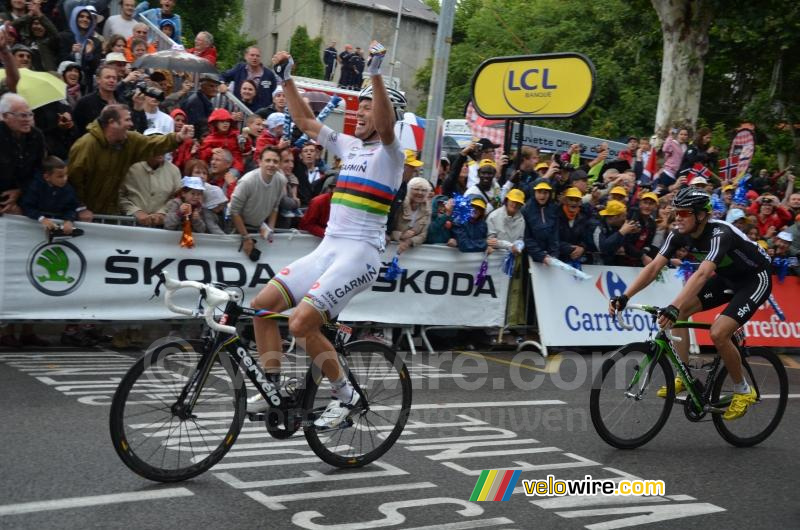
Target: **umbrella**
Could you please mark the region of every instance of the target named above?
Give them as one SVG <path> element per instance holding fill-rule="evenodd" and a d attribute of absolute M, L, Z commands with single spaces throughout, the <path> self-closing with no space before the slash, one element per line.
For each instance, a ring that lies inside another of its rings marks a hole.
<path fill-rule="evenodd" d="M 50 103 L 65 99 L 66 95 L 66 84 L 58 77 L 52 74 L 45 72 L 38 72 L 23 68 L 19 70 L 20 76 L 20 80 L 17 86 L 17 93 L 27 101 L 31 109 L 36 109 Z M 6 69 L 0 69 L 0 80 L 6 79 Z"/>
<path fill-rule="evenodd" d="M 303 95 L 304 98 L 308 100 L 309 105 L 316 116 L 327 104 L 331 98 L 331 96 L 327 94 L 322 92 L 312 91 L 306 91 Z"/>
<path fill-rule="evenodd" d="M 152 54 L 148 54 L 141 57 L 133 64 L 134 68 L 166 69 L 170 71 L 199 73 L 218 73 L 217 69 L 207 60 L 182 50 L 177 49 L 160 51 Z"/>
<path fill-rule="evenodd" d="M 402 121 L 395 122 L 395 135 L 399 140 L 403 149 L 409 149 L 415 151 L 421 151 L 422 149 L 425 131 L 424 124 L 424 120 L 420 120 L 417 116 L 410 112 L 406 112 Z"/>

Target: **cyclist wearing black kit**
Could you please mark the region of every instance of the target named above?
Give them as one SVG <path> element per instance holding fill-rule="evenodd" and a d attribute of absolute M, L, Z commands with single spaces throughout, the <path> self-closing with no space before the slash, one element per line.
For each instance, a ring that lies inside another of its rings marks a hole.
<path fill-rule="evenodd" d="M 669 327 L 679 319 L 684 320 L 697 312 L 728 304 L 712 325 L 709 333 L 734 382 L 734 394 L 731 404 L 722 418 L 732 421 L 744 415 L 748 407 L 755 402 L 756 394 L 744 379 L 738 351 L 732 340 L 734 332 L 749 320 L 758 308 L 768 299 L 771 292 L 770 260 L 764 251 L 731 224 L 711 218 L 711 206 L 709 194 L 692 186 L 678 191 L 673 200 L 676 216 L 675 225 L 655 259 L 645 267 L 624 294 L 611 300 L 609 310 L 612 315 L 624 309 L 629 299 L 650 284 L 679 248 L 686 247 L 700 264 L 673 302 L 662 311 L 657 322 L 662 327 Z M 688 362 L 688 330 L 679 328 L 674 334 L 684 339 L 677 344 L 678 354 L 684 362 Z M 676 377 L 675 388 L 676 393 L 684 390 L 681 379 Z M 657 394 L 662 397 L 667 395 L 666 387 L 662 387 Z"/>

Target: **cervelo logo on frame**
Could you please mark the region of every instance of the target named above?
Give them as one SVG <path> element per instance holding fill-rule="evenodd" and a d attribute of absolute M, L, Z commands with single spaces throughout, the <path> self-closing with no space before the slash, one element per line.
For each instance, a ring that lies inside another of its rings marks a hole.
<path fill-rule="evenodd" d="M 86 272 L 86 259 L 79 249 L 69 241 L 59 241 L 57 242 L 45 242 L 34 248 L 29 257 L 26 270 L 27 276 L 32 286 L 44 294 L 50 296 L 65 296 L 75 291 L 83 282 Z"/>

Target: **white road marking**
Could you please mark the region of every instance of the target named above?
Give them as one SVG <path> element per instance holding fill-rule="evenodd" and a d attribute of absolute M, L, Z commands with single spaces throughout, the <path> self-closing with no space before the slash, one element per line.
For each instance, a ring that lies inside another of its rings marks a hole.
<path fill-rule="evenodd" d="M 80 508 L 113 504 L 192 496 L 192 492 L 186 488 L 179 487 L 150 491 L 134 492 L 69 498 L 13 504 L 0 506 L 0 516 L 13 515 L 74 508 Z"/>

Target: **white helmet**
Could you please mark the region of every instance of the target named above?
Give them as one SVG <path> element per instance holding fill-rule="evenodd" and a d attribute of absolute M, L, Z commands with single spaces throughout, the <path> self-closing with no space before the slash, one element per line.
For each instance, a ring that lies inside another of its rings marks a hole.
<path fill-rule="evenodd" d="M 407 101 L 404 95 L 400 91 L 387 87 L 386 89 L 391 103 L 395 111 L 396 120 L 402 120 L 404 111 L 407 105 Z M 358 97 L 359 101 L 366 99 L 373 100 L 373 88 L 371 84 L 361 91 Z"/>

